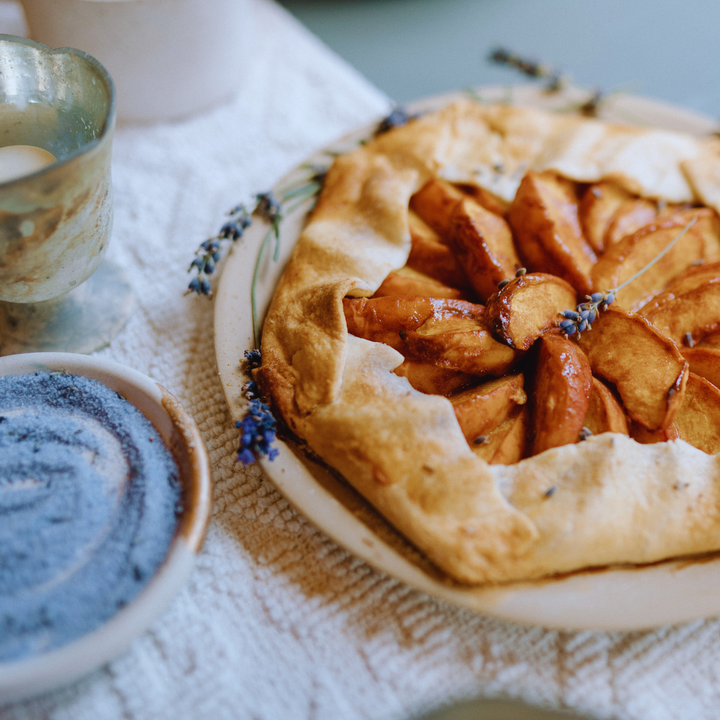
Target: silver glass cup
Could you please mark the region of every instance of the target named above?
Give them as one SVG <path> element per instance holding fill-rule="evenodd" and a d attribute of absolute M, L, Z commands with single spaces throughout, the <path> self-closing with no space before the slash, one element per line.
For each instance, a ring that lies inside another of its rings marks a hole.
<path fill-rule="evenodd" d="M 98 269 L 109 244 L 113 212 L 110 166 L 112 140 L 115 124 L 115 91 L 109 74 L 99 62 L 80 50 L 65 48 L 56 50 L 23 38 L 0 34 L 0 146 L 31 145 L 43 148 L 58 158 L 55 163 L 29 175 L 0 184 L 0 354 L 52 349 L 88 352 L 109 342 L 109 319 L 93 291 L 73 292 Z M 104 279 L 97 290 L 105 297 L 114 281 Z M 110 315 L 116 315 L 118 298 L 107 298 Z M 119 279 L 114 292 L 127 282 Z"/>

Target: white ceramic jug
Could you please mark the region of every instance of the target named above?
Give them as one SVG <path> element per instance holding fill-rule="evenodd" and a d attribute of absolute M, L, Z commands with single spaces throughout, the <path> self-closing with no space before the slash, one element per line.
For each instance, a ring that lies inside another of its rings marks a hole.
<path fill-rule="evenodd" d="M 52 47 L 73 47 L 84 51 L 97 58 L 107 68 L 116 83 L 119 120 L 147 122 L 189 116 L 230 98 L 238 88 L 245 67 L 244 54 L 251 11 L 249 0 L 22 0 L 31 38 Z"/>

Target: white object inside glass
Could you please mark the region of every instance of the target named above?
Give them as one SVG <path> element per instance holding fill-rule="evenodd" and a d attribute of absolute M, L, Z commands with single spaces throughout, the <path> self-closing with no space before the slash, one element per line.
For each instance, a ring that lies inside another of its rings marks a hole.
<path fill-rule="evenodd" d="M 13 145 L 0 148 L 0 183 L 7 182 L 36 172 L 56 162 L 56 157 L 51 153 L 39 147 L 27 145 Z"/>

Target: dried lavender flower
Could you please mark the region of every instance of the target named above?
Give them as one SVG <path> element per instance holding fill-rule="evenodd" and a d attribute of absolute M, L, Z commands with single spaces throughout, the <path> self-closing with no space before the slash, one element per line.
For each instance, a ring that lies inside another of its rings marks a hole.
<path fill-rule="evenodd" d="M 253 463 L 261 456 L 267 456 L 271 462 L 278 454 L 278 450 L 272 446 L 276 438 L 276 422 L 268 405 L 259 399 L 259 390 L 255 380 L 250 380 L 243 385 L 243 391 L 250 402 L 244 418 L 235 424 L 241 431 L 237 460 L 246 466 Z M 244 353 L 246 364 L 246 372 L 250 372 L 260 366 L 262 361 L 260 349 L 251 349 Z"/>
<path fill-rule="evenodd" d="M 279 234 L 279 225 L 283 216 L 281 204 L 271 190 L 267 192 L 256 194 L 257 202 L 255 212 L 268 222 L 272 227 L 277 238 Z"/>
<path fill-rule="evenodd" d="M 379 123 L 375 133 L 376 136 L 384 133 L 390 130 L 404 125 L 418 117 L 418 114 L 410 114 L 401 105 L 393 109 L 390 114 Z"/>
<path fill-rule="evenodd" d="M 217 235 L 202 242 L 196 251 L 195 256 L 188 269 L 188 273 L 196 268 L 196 275 L 191 280 L 185 294 L 193 292 L 202 295 L 211 296 L 212 289 L 209 277 L 214 273 L 216 265 L 221 259 L 221 246 L 223 242 L 229 240 L 234 242 L 243 236 L 245 229 L 251 225 L 252 221 L 250 214 L 244 204 L 239 204 L 228 213 L 230 220 L 224 223 Z"/>
<path fill-rule="evenodd" d="M 270 461 L 274 460 L 279 451 L 271 445 L 276 440 L 276 423 L 268 405 L 258 399 L 251 399 L 249 405 L 247 413 L 243 420 L 236 422 L 236 427 L 241 429 L 240 445 L 238 451 L 238 460 L 245 465 L 253 464 L 260 456 L 267 456 Z"/>
<path fill-rule="evenodd" d="M 255 348 L 254 349 L 248 350 L 244 352 L 244 356 L 246 364 L 246 370 L 249 372 L 260 367 L 262 360 L 261 351 Z"/>
<path fill-rule="evenodd" d="M 196 276 L 190 281 L 186 293 L 195 293 L 209 296 L 213 293 L 209 276 L 213 274 L 214 270 L 222 255 L 222 244 L 225 240 L 234 242 L 243 237 L 245 231 L 252 223 L 252 214 L 255 213 L 271 225 L 271 233 L 277 238 L 274 257 L 277 261 L 279 250 L 280 224 L 286 211 L 291 211 L 295 207 L 285 208 L 283 204 L 292 199 L 298 199 L 302 202 L 318 194 L 325 181 L 328 166 L 313 164 L 307 164 L 300 167 L 309 170 L 309 174 L 279 191 L 277 196 L 271 191 L 256 194 L 254 210 L 250 212 L 245 204 L 238 204 L 228 214 L 231 218 L 222 225 L 218 235 L 203 242 L 196 252 L 196 256 L 191 263 L 188 271 L 197 270 Z M 263 242 L 261 253 L 267 243 Z"/>
<path fill-rule="evenodd" d="M 580 441 L 584 441 L 588 439 L 589 437 L 593 436 L 593 432 L 588 428 L 584 426 L 583 426 L 579 434 L 579 437 Z"/>
<path fill-rule="evenodd" d="M 517 70 L 528 77 L 536 79 L 543 79 L 547 80 L 547 89 L 554 92 L 561 89 L 565 81 L 564 76 L 558 71 L 543 63 L 525 58 L 502 47 L 498 47 L 489 54 L 488 58 L 489 62 L 500 65 L 506 66 Z"/>
<path fill-rule="evenodd" d="M 697 216 L 690 220 L 680 233 L 659 253 L 646 265 L 639 271 L 616 288 L 603 292 L 595 292 L 586 297 L 586 302 L 579 304 L 575 310 L 564 310 L 559 313 L 563 319 L 559 323 L 559 328 L 568 337 L 577 333 L 579 338 L 582 332 L 591 329 L 591 325 L 595 320 L 601 310 L 605 310 L 614 302 L 619 291 L 639 277 L 661 259 L 685 234 L 697 221 Z"/>

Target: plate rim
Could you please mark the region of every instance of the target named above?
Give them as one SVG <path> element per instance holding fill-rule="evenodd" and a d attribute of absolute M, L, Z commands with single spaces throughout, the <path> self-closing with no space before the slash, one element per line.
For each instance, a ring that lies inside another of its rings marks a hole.
<path fill-rule="evenodd" d="M 426 572 L 380 538 L 346 506 L 318 482 L 288 444 L 278 440 L 279 457 L 274 461 L 259 460 L 263 470 L 290 504 L 339 545 L 374 568 L 451 605 L 524 625 L 569 630 L 642 630 L 720 615 L 720 556 L 676 558 L 649 565 L 597 568 L 539 580 L 487 586 L 464 586 Z M 252 346 L 240 340 L 248 336 L 240 293 L 245 293 L 245 315 L 249 315 L 249 266 L 253 265 L 267 226 L 256 220 L 227 258 L 223 266 L 214 308 L 215 347 L 218 370 L 232 420 L 241 420 L 246 404 L 240 388 L 248 379 L 241 367 L 243 352 Z M 622 95 L 608 112 L 626 111 L 650 124 L 652 116 L 661 116 L 664 127 L 702 135 L 718 129 L 714 119 L 663 101 L 638 95 Z M 305 163 L 317 163 L 333 152 L 345 152 L 375 129 L 379 118 L 326 145 L 282 176 L 275 189 L 295 180 Z M 309 201 L 285 217 L 281 226 L 281 262 L 266 269 L 264 289 L 275 284 L 289 255 L 288 241 L 294 244 L 309 206 Z M 547 100 L 544 90 L 532 85 L 481 86 L 473 90 L 494 98 L 508 94 L 508 87 L 522 98 L 521 103 Z M 613 604 L 590 613 L 573 611 L 573 607 L 593 596 L 606 579 L 615 589 L 610 598 Z M 462 91 L 453 91 L 407 103 L 407 109 L 412 113 L 437 108 L 467 95 Z M 638 586 L 652 582 L 656 588 L 655 599 L 647 598 L 644 607 L 638 607 Z M 704 582 L 711 589 L 688 601 L 688 583 Z M 586 97 L 586 90 L 570 88 L 556 98 L 575 101 Z M 680 590 L 674 605 L 667 602 L 667 595 L 676 589 Z M 557 602 L 556 608 L 538 608 L 538 602 Z M 262 301 L 263 317 L 270 299 L 263 296 Z"/>

